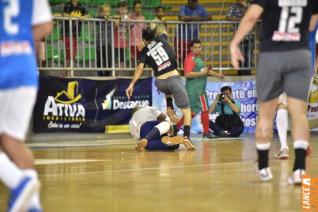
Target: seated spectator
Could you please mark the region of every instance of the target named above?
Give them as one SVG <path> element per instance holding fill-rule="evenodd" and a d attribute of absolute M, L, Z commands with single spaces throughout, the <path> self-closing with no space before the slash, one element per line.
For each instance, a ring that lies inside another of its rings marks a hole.
<path fill-rule="evenodd" d="M 182 64 L 187 54 L 190 50 L 190 45 L 192 40 L 195 39 L 199 39 L 199 24 L 180 24 L 178 25 L 177 34 L 177 41 L 175 41 L 175 47 L 177 54 L 178 59 L 179 57 L 179 63 Z M 212 18 L 207 12 L 204 8 L 204 7 L 198 4 L 198 0 L 188 0 L 188 5 L 185 5 L 181 6 L 180 10 L 179 19 L 180 21 L 189 22 L 193 22 L 208 21 L 212 20 Z"/>
<path fill-rule="evenodd" d="M 240 105 L 239 101 L 232 100 L 232 90 L 230 86 L 225 86 L 221 88 L 221 92 L 216 98 L 212 104 L 209 109 L 209 113 L 215 113 L 216 111 L 220 115 L 217 117 L 215 122 L 210 121 L 210 128 L 216 136 L 225 137 L 238 137 L 242 133 L 244 129 L 244 125 L 239 115 L 240 111 Z"/>
<path fill-rule="evenodd" d="M 157 150 L 166 151 L 173 151 L 182 148 L 182 146 L 188 150 L 195 150 L 195 148 L 189 140 L 181 136 L 177 136 L 169 137 L 168 134 L 169 130 L 172 135 L 172 125 L 168 116 L 153 107 L 147 106 L 142 108 L 138 107 L 134 108 L 132 117 L 129 123 L 130 132 L 132 136 L 137 141 L 136 148 L 135 146 L 136 151 L 146 151 L 144 150 L 153 151 Z"/>
<path fill-rule="evenodd" d="M 102 68 L 108 67 L 108 68 L 112 67 L 112 24 L 110 21 L 111 8 L 110 5 L 106 4 L 101 6 L 98 9 L 98 14 L 97 19 L 105 20 L 106 21 L 97 22 L 97 26 L 96 27 L 97 31 L 96 38 L 96 51 L 97 67 Z M 100 76 L 111 76 L 111 72 L 109 71 L 105 72 L 99 71 L 98 74 Z"/>
<path fill-rule="evenodd" d="M 164 8 L 161 6 L 159 6 L 155 8 L 155 13 L 156 17 L 151 24 L 151 29 L 156 31 L 156 36 L 161 36 L 166 40 L 168 39 L 167 26 L 164 16 L 165 16 L 164 12 Z"/>
<path fill-rule="evenodd" d="M 72 21 L 72 27 L 70 30 L 69 25 L 69 21 L 65 21 L 61 29 L 62 37 L 65 43 L 66 53 L 66 66 L 70 66 L 70 59 L 74 60 L 76 56 L 77 52 L 77 39 L 81 34 L 82 22 L 80 21 Z M 66 17 L 76 18 L 81 19 L 85 17 L 88 17 L 86 8 L 79 3 L 78 0 L 70 0 L 70 2 L 69 2 L 64 5 L 63 12 L 63 16 Z M 71 43 L 72 45 L 72 59 L 71 56 Z"/>
<path fill-rule="evenodd" d="M 130 48 L 131 58 L 131 62 L 134 67 L 137 62 L 137 60 L 141 52 L 142 46 L 141 48 L 142 38 L 142 34 L 141 36 L 142 30 L 146 27 L 146 23 L 131 23 L 130 28 Z M 142 14 L 142 4 L 141 0 L 135 0 L 133 3 L 133 13 L 130 14 L 129 17 L 130 20 L 144 21 L 145 19 L 143 15 Z"/>

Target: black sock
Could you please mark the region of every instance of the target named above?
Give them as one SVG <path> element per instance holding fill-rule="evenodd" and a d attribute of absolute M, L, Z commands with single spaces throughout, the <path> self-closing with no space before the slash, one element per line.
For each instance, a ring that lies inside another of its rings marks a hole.
<path fill-rule="evenodd" d="M 160 137 L 160 131 L 155 127 L 150 131 L 149 131 L 147 135 L 146 134 L 145 139 L 149 140 L 148 141 L 148 142 L 152 140 L 157 137 Z"/>
<path fill-rule="evenodd" d="M 190 138 L 190 126 L 188 125 L 184 125 L 184 137 L 186 137 Z"/>
<path fill-rule="evenodd" d="M 173 135 L 176 136 L 179 130 L 177 126 L 178 125 L 173 125 L 174 132 Z"/>
<path fill-rule="evenodd" d="M 301 169 L 305 170 L 306 155 L 306 151 L 308 150 L 302 149 L 298 148 L 300 149 L 295 149 L 295 158 L 293 171 L 298 170 L 296 169 Z"/>
<path fill-rule="evenodd" d="M 174 109 L 173 102 L 173 101 L 172 97 L 168 97 L 166 98 L 167 108 L 170 107 L 172 109 Z"/>
<path fill-rule="evenodd" d="M 258 169 L 260 170 L 264 168 L 267 168 L 268 166 L 268 156 L 269 150 L 257 150 L 258 154 Z"/>

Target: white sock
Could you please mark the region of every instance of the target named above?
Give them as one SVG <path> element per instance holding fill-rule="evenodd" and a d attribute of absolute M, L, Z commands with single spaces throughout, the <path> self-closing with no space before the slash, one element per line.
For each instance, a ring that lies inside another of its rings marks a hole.
<path fill-rule="evenodd" d="M 271 143 L 269 142 L 267 143 L 256 143 L 256 149 L 259 150 L 264 150 L 262 151 L 269 150 L 270 149 Z"/>
<path fill-rule="evenodd" d="M 29 206 L 29 208 L 35 208 L 39 209 L 42 208 L 41 205 L 40 200 L 40 196 L 39 192 L 36 192 L 31 198 Z M 38 178 L 38 176 L 37 172 L 33 169 L 27 169 L 23 170 L 23 171 L 25 175 L 30 177 L 33 178 Z"/>
<path fill-rule="evenodd" d="M 277 111 L 276 122 L 279 138 L 281 145 L 281 149 L 288 149 L 287 140 L 288 121 L 288 114 L 287 110 L 283 109 L 278 109 Z"/>
<path fill-rule="evenodd" d="M 308 141 L 304 140 L 295 140 L 293 144 L 294 145 L 294 149 L 302 149 L 307 150 L 309 143 Z"/>
<path fill-rule="evenodd" d="M 6 154 L 2 153 L 0 153 L 0 178 L 7 187 L 11 189 L 16 188 L 20 182 L 24 175 L 21 169 L 20 169 L 8 158 Z"/>

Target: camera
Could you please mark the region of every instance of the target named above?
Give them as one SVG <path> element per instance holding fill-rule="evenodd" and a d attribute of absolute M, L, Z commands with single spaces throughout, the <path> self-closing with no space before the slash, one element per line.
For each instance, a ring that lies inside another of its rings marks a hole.
<path fill-rule="evenodd" d="M 222 93 L 219 95 L 219 101 L 223 101 L 225 99 L 226 95 Z"/>

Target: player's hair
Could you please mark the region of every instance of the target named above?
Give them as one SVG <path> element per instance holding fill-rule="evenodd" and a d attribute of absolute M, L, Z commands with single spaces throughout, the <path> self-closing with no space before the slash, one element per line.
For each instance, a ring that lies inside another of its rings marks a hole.
<path fill-rule="evenodd" d="M 140 109 L 141 107 L 137 105 L 136 107 L 135 105 L 135 107 L 131 109 L 131 115 L 132 115 Z"/>
<path fill-rule="evenodd" d="M 228 91 L 232 92 L 232 88 L 229 86 L 223 86 L 221 89 L 221 93 L 225 92 L 223 91 L 230 90 Z"/>
<path fill-rule="evenodd" d="M 152 28 L 147 27 L 146 29 L 143 29 L 142 34 L 142 38 L 148 42 L 153 41 L 155 38 L 155 30 L 150 29 Z"/>
<path fill-rule="evenodd" d="M 192 40 L 190 46 L 191 47 L 193 47 L 195 43 L 196 44 L 201 44 L 201 41 L 198 39 L 196 38 Z"/>

